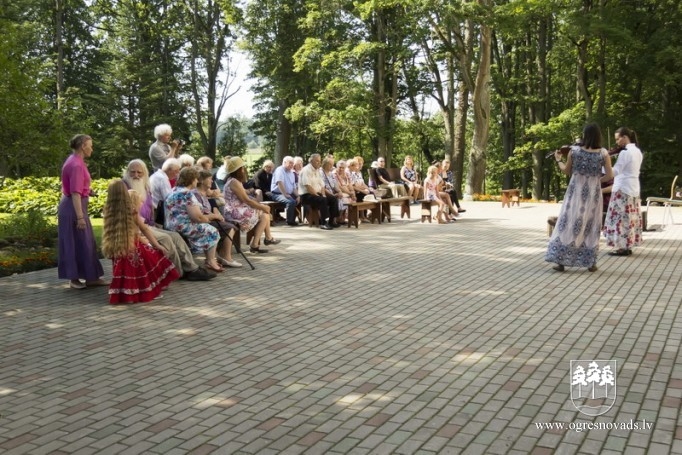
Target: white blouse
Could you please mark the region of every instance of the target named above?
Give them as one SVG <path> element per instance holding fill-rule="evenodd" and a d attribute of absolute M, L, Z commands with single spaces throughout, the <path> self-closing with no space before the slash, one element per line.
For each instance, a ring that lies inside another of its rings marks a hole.
<path fill-rule="evenodd" d="M 616 193 L 618 190 L 630 196 L 635 197 L 640 197 L 640 186 L 639 177 L 640 169 L 643 157 L 641 151 L 634 143 L 626 144 L 626 149 L 620 152 L 615 165 L 613 166 L 614 178 L 612 193 Z"/>

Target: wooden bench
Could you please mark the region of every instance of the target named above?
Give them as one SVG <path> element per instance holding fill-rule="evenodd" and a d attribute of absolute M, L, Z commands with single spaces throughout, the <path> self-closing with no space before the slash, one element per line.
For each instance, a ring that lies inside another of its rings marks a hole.
<path fill-rule="evenodd" d="M 382 222 L 385 218 L 388 222 L 392 222 L 391 221 L 390 205 L 399 205 L 401 209 L 401 220 L 406 214 L 408 219 L 410 218 L 410 198 L 406 196 L 400 197 L 381 199 L 379 200 L 381 207 L 381 218 Z"/>
<path fill-rule="evenodd" d="M 270 206 L 270 222 L 271 226 L 274 225 L 275 221 L 278 221 L 279 219 L 283 219 L 279 214 L 279 212 L 285 211 L 287 207 L 283 203 L 275 201 L 264 201 L 261 203 Z"/>
<path fill-rule="evenodd" d="M 438 202 L 434 200 L 429 200 L 423 199 L 418 201 L 421 203 L 421 221 L 422 223 L 427 220 L 431 223 L 432 219 L 431 207 L 434 205 L 438 205 Z"/>
<path fill-rule="evenodd" d="M 375 220 L 379 223 L 381 223 L 381 210 L 380 201 L 364 201 L 362 202 L 351 202 L 348 206 L 348 228 L 350 228 L 353 224 L 357 230 L 359 223 L 359 214 L 361 210 L 371 210 L 371 216 L 370 220 L 373 224 Z"/>
<path fill-rule="evenodd" d="M 520 189 L 507 189 L 502 191 L 501 201 L 502 203 L 502 207 L 510 207 L 516 204 L 520 206 Z"/>

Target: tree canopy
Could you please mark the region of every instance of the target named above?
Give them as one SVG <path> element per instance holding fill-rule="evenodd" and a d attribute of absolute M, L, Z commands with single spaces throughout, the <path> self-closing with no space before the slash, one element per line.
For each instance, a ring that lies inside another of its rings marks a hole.
<path fill-rule="evenodd" d="M 68 137 L 81 132 L 93 135 L 96 151 L 90 168 L 95 176 L 118 175 L 123 164 L 134 157 L 146 159 L 155 124 L 170 123 L 176 135 L 189 142 L 187 150 L 195 156 L 244 151 L 243 120 L 220 118 L 234 91 L 229 55 L 238 48 L 247 52 L 251 61 L 256 117 L 249 124 L 264 141 L 263 147 L 278 163 L 283 156 L 333 152 L 340 157 L 361 155 L 370 160 L 382 155 L 395 167 L 410 153 L 418 164 L 450 157 L 457 180 L 468 194 L 518 186 L 538 200 L 556 196 L 559 173 L 545 157 L 551 149 L 573 141 L 588 120 L 600 123 L 607 145 L 618 127 L 627 126 L 637 131 L 645 157 L 641 177 L 644 195 L 659 194 L 682 169 L 682 29 L 682 6 L 675 0 L 468 0 L 457 2 L 438 0 L 265 0 L 242 3 L 231 0 L 63 0 L 0 0 L 0 176 L 56 175 L 67 152 Z"/>

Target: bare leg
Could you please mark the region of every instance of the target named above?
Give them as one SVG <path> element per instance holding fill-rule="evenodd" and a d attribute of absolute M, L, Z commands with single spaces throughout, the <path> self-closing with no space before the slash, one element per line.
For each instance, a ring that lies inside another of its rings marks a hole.
<path fill-rule="evenodd" d="M 265 213 L 261 213 L 260 215 L 258 224 L 254 227 L 254 235 L 250 246 L 253 248 L 258 248 L 260 244 L 260 240 L 263 233 L 266 227 L 266 222 L 268 225 L 268 232 L 269 230 L 269 217 L 267 217 Z"/>

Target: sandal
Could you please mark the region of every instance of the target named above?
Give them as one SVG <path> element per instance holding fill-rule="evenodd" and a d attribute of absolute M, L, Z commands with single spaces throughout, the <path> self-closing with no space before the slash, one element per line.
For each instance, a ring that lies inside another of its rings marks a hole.
<path fill-rule="evenodd" d="M 249 249 L 250 253 L 256 253 L 261 254 L 266 253 L 269 251 L 266 249 L 262 249 L 258 246 L 254 247 L 255 246 L 250 246 Z"/>
<path fill-rule="evenodd" d="M 598 270 L 597 266 L 595 265 L 592 266 L 587 269 L 590 272 L 594 272 Z"/>
<path fill-rule="evenodd" d="M 207 261 L 204 264 L 204 268 L 214 271 L 218 273 L 223 272 L 224 270 L 221 266 L 217 264 L 215 265 L 212 264 Z"/>
<path fill-rule="evenodd" d="M 555 266 L 554 265 L 553 269 L 560 272 L 564 272 L 565 271 L 565 267 L 563 265 L 559 264 Z"/>
<path fill-rule="evenodd" d="M 265 239 L 264 242 L 265 245 L 275 245 L 280 243 L 282 241 L 277 239 L 276 240 L 273 236 L 271 239 Z"/>

